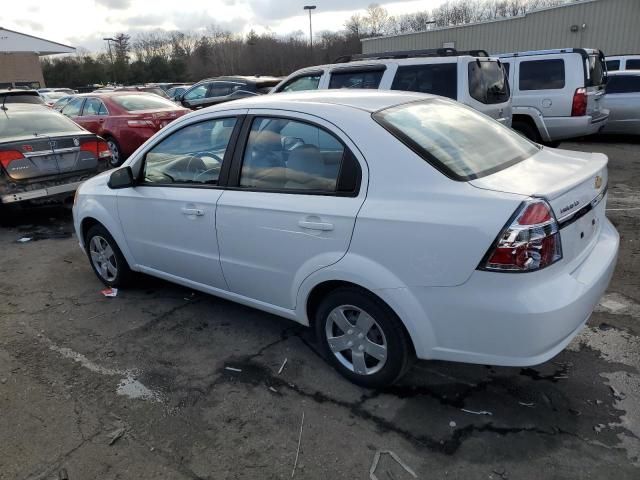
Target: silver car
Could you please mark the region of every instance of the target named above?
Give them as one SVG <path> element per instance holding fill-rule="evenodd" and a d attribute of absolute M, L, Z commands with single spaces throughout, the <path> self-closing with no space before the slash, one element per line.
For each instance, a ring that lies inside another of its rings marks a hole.
<path fill-rule="evenodd" d="M 610 134 L 631 134 L 640 135 L 640 70 L 623 70 L 619 71 L 609 72 L 609 76 L 606 88 L 606 94 L 603 100 L 603 107 L 610 110 L 610 114 L 608 122 L 602 132 Z"/>

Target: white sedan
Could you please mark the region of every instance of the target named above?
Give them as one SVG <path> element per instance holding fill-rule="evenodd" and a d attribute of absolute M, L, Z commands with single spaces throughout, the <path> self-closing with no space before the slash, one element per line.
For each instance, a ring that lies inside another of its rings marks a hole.
<path fill-rule="evenodd" d="M 328 360 L 347 378 L 369 388 L 396 382 L 414 358 L 516 366 L 539 364 L 558 354 L 582 328 L 611 280 L 620 237 L 605 215 L 608 161 L 605 155 L 549 149 L 534 144 L 491 119 L 453 101 L 429 95 L 393 92 L 322 91 L 263 96 L 231 102 L 191 113 L 168 125 L 138 149 L 122 167 L 85 181 L 78 190 L 73 212 L 77 236 L 101 282 L 116 287 L 131 279 L 131 271 L 142 272 L 269 312 L 314 328 Z"/>

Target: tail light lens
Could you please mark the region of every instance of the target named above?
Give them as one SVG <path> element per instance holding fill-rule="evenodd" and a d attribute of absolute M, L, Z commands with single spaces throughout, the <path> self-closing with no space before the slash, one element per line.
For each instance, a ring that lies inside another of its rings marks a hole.
<path fill-rule="evenodd" d="M 562 251 L 560 234 L 558 224 L 548 203 L 542 199 L 532 199 L 524 203 L 519 207 L 514 216 L 500 234 L 492 247 L 488 251 L 479 267 L 480 270 L 511 272 L 526 272 L 535 271 L 546 267 L 556 262 L 562 258 Z"/>
<path fill-rule="evenodd" d="M 573 97 L 572 106 L 572 111 L 571 116 L 582 116 L 586 115 L 587 107 L 587 94 L 585 88 L 578 88 L 575 92 Z"/>
<path fill-rule="evenodd" d="M 15 160 L 24 159 L 24 155 L 20 152 L 15 150 L 10 150 L 6 151 L 0 151 L 0 163 L 6 170 L 10 163 Z"/>
<path fill-rule="evenodd" d="M 81 151 L 85 151 L 90 152 L 94 155 L 99 159 L 110 157 L 111 153 L 107 143 L 103 140 L 90 140 L 82 143 L 80 147 Z"/>
<path fill-rule="evenodd" d="M 155 127 L 154 121 L 150 120 L 142 119 L 140 120 L 128 120 L 127 123 L 129 127 L 138 128 L 142 128 Z"/>

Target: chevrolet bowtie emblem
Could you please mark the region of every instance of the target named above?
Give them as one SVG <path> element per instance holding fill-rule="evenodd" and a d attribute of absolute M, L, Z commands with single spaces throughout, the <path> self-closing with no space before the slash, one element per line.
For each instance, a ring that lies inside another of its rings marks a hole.
<path fill-rule="evenodd" d="M 601 185 L 602 187 L 602 181 L 603 183 L 602 177 L 598 175 L 598 176 L 595 177 L 595 181 L 594 183 L 595 189 L 600 189 Z"/>

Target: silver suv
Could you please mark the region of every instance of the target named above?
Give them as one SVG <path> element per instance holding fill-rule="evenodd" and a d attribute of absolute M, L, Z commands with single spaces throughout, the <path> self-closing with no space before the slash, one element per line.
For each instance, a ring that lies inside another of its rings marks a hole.
<path fill-rule="evenodd" d="M 609 115 L 609 111 L 599 106 L 605 94 L 606 70 L 602 51 L 590 49 L 557 49 L 512 53 L 498 55 L 508 73 L 512 91 L 513 107 L 513 128 L 519 131 L 531 140 L 553 145 L 564 139 L 598 133 L 605 125 Z"/>
<path fill-rule="evenodd" d="M 487 53 L 481 50 L 462 52 L 449 48 L 442 49 L 392 52 L 373 54 L 359 54 L 338 58 L 336 63 L 305 68 L 294 72 L 277 85 L 270 93 L 323 89 L 342 89 L 340 88 L 394 90 L 428 93 L 450 98 L 465 104 L 493 118 L 507 126 L 511 126 L 511 99 L 509 87 L 504 70 L 499 60 L 488 57 Z"/>

